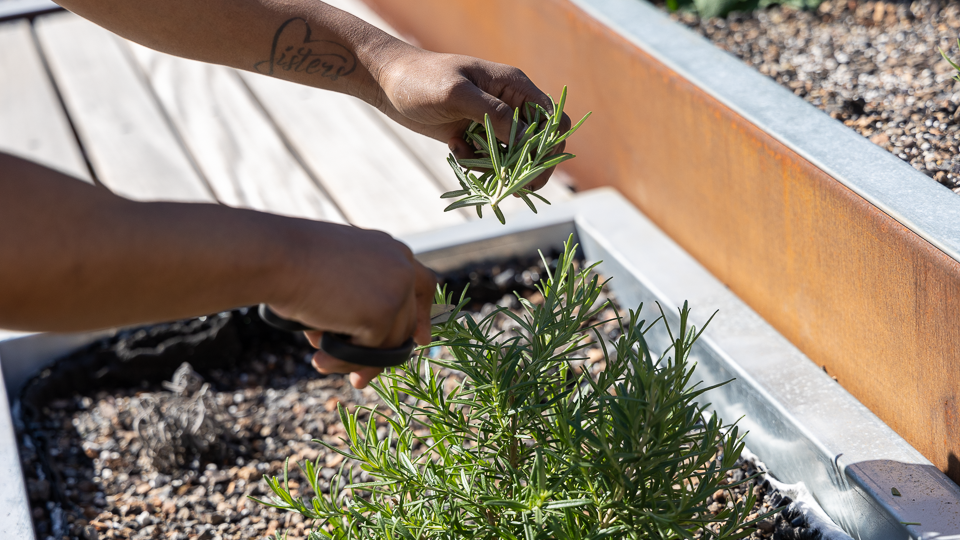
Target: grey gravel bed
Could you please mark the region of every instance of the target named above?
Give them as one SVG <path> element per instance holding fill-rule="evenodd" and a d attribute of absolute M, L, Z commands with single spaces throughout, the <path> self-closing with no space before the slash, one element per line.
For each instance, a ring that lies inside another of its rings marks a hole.
<path fill-rule="evenodd" d="M 960 162 L 958 158 L 960 83 L 951 79 L 955 72 L 937 51 L 940 47 L 956 60 L 960 55 L 955 41 L 960 33 L 960 3 L 923 0 L 911 2 L 869 2 L 827 0 L 815 12 L 777 6 L 749 14 L 732 14 L 724 18 L 701 19 L 692 13 L 673 13 L 671 17 L 691 28 L 866 137 L 954 191 L 960 190 Z"/>
<path fill-rule="evenodd" d="M 270 330 L 246 313 L 236 312 L 168 328 L 137 332 L 95 346 L 45 372 L 28 387 L 18 405 L 18 440 L 39 539 L 114 539 L 222 540 L 272 537 L 274 532 L 286 530 L 290 540 L 306 537 L 310 526 L 297 515 L 278 512 L 250 501 L 246 496 L 265 497 L 268 489 L 261 476 L 282 474 L 283 460 L 321 459 L 322 488 L 336 474 L 343 457 L 311 442 L 314 437 L 336 442 L 345 434 L 335 411 L 338 402 L 349 408 L 377 399 L 372 390 L 354 391 L 342 376 L 319 376 L 308 364 L 312 351 L 299 337 Z M 536 303 L 538 294 L 531 286 L 543 273 L 542 267 L 527 263 L 470 268 L 447 277 L 454 291 L 470 282 L 475 311 L 488 314 L 497 304 L 513 309 L 519 308 L 512 289 Z M 784 508 L 790 502 L 758 479 L 750 484 L 761 493 L 757 513 L 784 507 L 781 512 L 752 532 L 750 539 L 819 539 L 819 534 L 805 526 L 805 518 Z M 709 508 L 715 513 L 746 496 L 747 485 L 715 493 Z M 578 367 L 595 372 L 604 368 L 603 356 L 595 346 Z M 746 462 L 728 475 L 731 483 L 756 474 L 756 463 Z M 146 381 L 130 383 L 146 361 L 157 367 Z M 298 471 L 291 469 L 291 488 L 306 486 Z M 352 480 L 369 481 L 359 470 Z M 608 323 L 606 333 L 616 332 L 616 323 Z M 78 363 L 84 365 L 83 373 L 69 367 Z"/>

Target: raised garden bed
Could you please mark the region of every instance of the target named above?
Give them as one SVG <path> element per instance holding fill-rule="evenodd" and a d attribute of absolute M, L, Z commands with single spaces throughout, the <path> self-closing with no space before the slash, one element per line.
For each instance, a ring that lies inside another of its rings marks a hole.
<path fill-rule="evenodd" d="M 86 540 L 97 538 L 236 539 L 285 532 L 290 540 L 304 537 L 312 525 L 300 516 L 280 513 L 250 501 L 248 495 L 264 499 L 270 493 L 260 477 L 282 475 L 283 461 L 320 460 L 320 488 L 327 493 L 344 457 L 309 440 L 315 438 L 334 443 L 346 435 L 336 410 L 338 404 L 350 410 L 380 401 L 369 389 L 353 391 L 342 376 L 321 377 L 308 365 L 312 351 L 300 336 L 274 331 L 244 310 L 214 317 L 127 331 L 84 348 L 57 362 L 28 384 L 19 400 L 18 442 L 37 536 Z M 454 290 L 470 285 L 473 301 L 467 308 L 478 318 L 501 306 L 520 312 L 515 292 L 535 304 L 543 299 L 532 286 L 547 274 L 539 259 L 474 264 L 441 277 Z M 762 522 L 748 538 L 782 540 L 816 537 L 805 515 L 788 505 L 792 500 L 758 476 L 753 482 L 714 494 L 707 502 L 713 514 L 744 500 L 750 488 L 760 493 L 754 513 L 775 514 Z M 606 367 L 596 343 L 575 366 L 595 374 Z M 731 484 L 758 473 L 756 462 L 748 460 L 726 475 Z M 291 469 L 292 489 L 306 496 L 308 483 L 298 469 Z M 604 339 L 613 339 L 619 325 L 612 322 L 603 326 Z M 495 329 L 508 332 L 512 320 L 500 315 Z M 355 470 L 351 482 L 371 481 L 368 474 Z M 599 316 L 610 320 L 615 313 L 609 308 Z M 458 380 L 457 374 L 449 374 L 451 384 Z"/>
<path fill-rule="evenodd" d="M 951 510 L 960 506 L 960 492 L 927 462 L 788 343 L 624 201 L 612 192 L 594 192 L 535 216 L 519 217 L 505 228 L 493 223 L 477 223 L 406 239 L 425 263 L 443 273 L 476 262 L 531 254 L 539 247 L 559 246 L 571 232 L 577 235 L 587 258 L 605 260 L 600 272 L 613 277 L 614 290 L 623 305 L 681 304 L 684 297 L 696 307 L 694 323 L 700 325 L 715 308 L 722 311 L 694 350 L 699 375 L 709 384 L 736 378 L 734 382 L 705 396 L 723 417 L 744 417 L 739 425 L 750 432 L 746 443 L 785 482 L 803 481 L 827 512 L 857 538 L 915 537 L 926 530 L 955 531 Z M 339 378 L 318 378 L 300 359 L 305 350 L 291 341 L 281 353 L 261 350 L 261 357 L 250 359 L 252 369 L 258 361 L 264 372 L 251 382 L 251 375 L 209 372 L 209 383 L 221 378 L 226 386 L 214 394 L 214 402 L 232 415 L 262 407 L 268 416 L 257 425 L 237 423 L 238 439 L 211 458 L 184 457 L 185 472 L 180 477 L 128 472 L 107 475 L 106 484 L 122 490 L 127 500 L 112 500 L 121 528 L 114 535 L 144 530 L 158 531 L 154 520 L 173 511 L 163 498 L 190 486 L 176 497 L 193 497 L 184 516 L 196 533 L 215 538 L 223 524 L 243 523 L 250 527 L 259 527 L 251 515 L 232 514 L 260 470 L 240 472 L 250 464 L 224 461 L 234 452 L 255 452 L 265 471 L 277 472 L 279 457 L 316 450 L 302 437 L 310 432 L 333 434 L 324 417 L 330 398 L 357 399 Z M 122 449 L 94 448 L 75 438 L 80 450 L 72 457 L 78 461 L 100 459 L 99 480 L 104 483 L 104 465 L 130 466 L 135 441 L 115 401 L 95 394 L 79 401 L 78 424 L 61 427 L 89 434 L 97 445 L 100 434 L 117 433 L 132 446 Z M 21 501 L 9 503 L 9 513 L 0 516 L 0 528 L 17 532 L 10 538 L 32 538 L 15 524 L 29 523 L 31 512 L 24 489 Z M 24 347 L 14 356 L 9 346 L 0 346 L 0 364 L 43 367 Z M 79 498 L 97 498 L 98 492 L 83 481 L 76 466 L 75 485 Z M 9 418 L 0 416 L 0 448 L 13 440 Z M 2 478 L 10 494 L 20 493 L 20 471 Z M 664 346 L 663 336 L 648 335 L 653 350 Z M 37 473 L 30 472 L 34 490 L 45 489 Z M 120 424 L 100 428 L 97 415 Z M 200 517 L 218 515 L 217 506 L 228 518 Z M 907 528 L 901 522 L 922 523 Z M 56 404 L 74 408 L 74 402 Z M 258 340 L 259 330 L 248 334 Z M 902 496 L 891 495 L 894 486 Z"/>
<path fill-rule="evenodd" d="M 652 4 L 639 0 L 491 0 L 481 4 L 464 0 L 424 0 L 412 4 L 398 0 L 366 0 L 386 21 L 429 49 L 471 54 L 519 66 L 546 89 L 570 84 L 568 109 L 573 117 L 592 109 L 593 115 L 569 147 L 579 157 L 566 165 L 579 188 L 613 185 L 663 230 L 774 327 L 955 481 L 960 481 L 960 441 L 953 376 L 960 368 L 960 328 L 953 319 L 960 308 L 960 198 L 945 187 L 677 22 Z"/>
<path fill-rule="evenodd" d="M 960 31 L 960 5 L 926 0 L 910 2 L 863 2 L 825 1 L 814 12 L 778 6 L 750 13 L 735 13 L 722 18 L 702 19 L 691 12 L 671 14 L 671 18 L 689 27 L 849 127 L 954 191 L 960 188 L 960 164 L 957 160 L 960 129 L 957 119 L 960 102 L 954 70 L 940 55 L 940 48 L 953 57 L 957 56 L 956 38 Z"/>

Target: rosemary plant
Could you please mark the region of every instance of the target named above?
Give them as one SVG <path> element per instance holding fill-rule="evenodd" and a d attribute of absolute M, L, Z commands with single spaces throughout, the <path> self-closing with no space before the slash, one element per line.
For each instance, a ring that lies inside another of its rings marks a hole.
<path fill-rule="evenodd" d="M 710 496 L 723 486 L 726 471 L 734 467 L 744 445 L 736 427 L 725 425 L 696 401 L 707 389 L 691 383 L 694 367 L 687 361 L 692 346 L 702 331 L 690 325 L 687 304 L 680 311 L 679 329 L 668 328 L 673 346 L 658 358 L 652 356 L 643 335 L 655 324 L 667 324 L 663 316 L 648 325 L 633 311 L 619 322 L 619 337 L 605 346 L 596 317 L 607 304 L 599 300 L 603 286 L 589 268 L 574 270 L 574 245 L 570 240 L 554 271 L 538 287 L 544 298 L 537 306 L 521 298 L 522 316 L 502 309 L 477 321 L 470 316 L 435 329 L 436 345 L 447 347 L 450 359 L 432 359 L 423 352 L 405 368 L 383 373 L 374 387 L 387 408 L 360 407 L 351 413 L 341 407 L 339 413 L 347 435 L 345 451 L 321 441 L 315 441 L 357 463 L 374 481 L 343 485 L 353 474 L 343 469 L 331 481 L 328 497 L 319 477 L 320 463 L 303 462 L 301 469 L 315 495 L 312 499 L 293 497 L 286 479 L 264 477 L 274 495 L 268 506 L 299 513 L 315 523 L 308 539 L 526 539 L 664 539 L 719 538 L 733 540 L 746 536 L 762 515 L 750 521 L 755 495 L 713 514 L 707 508 Z M 608 368 L 594 377 L 571 366 L 593 337 L 602 345 Z M 509 335 L 493 332 L 493 320 L 500 312 L 513 319 L 519 330 Z M 444 368 L 464 375 L 451 389 L 441 372 Z M 386 436 L 377 436 L 377 422 L 386 427 Z M 438 302 L 451 300 L 438 291 Z M 461 295 L 458 310 L 468 301 Z"/>
<path fill-rule="evenodd" d="M 515 194 L 521 198 L 533 212 L 538 212 L 530 197 L 534 197 L 549 205 L 545 198 L 526 188 L 531 182 L 548 169 L 576 156 L 568 153 L 554 154 L 554 150 L 577 130 L 590 115 L 589 113 L 567 132 L 560 134 L 560 127 L 567 90 L 564 86 L 559 103 L 554 103 L 553 111 L 549 112 L 537 104 L 525 103 L 523 114 L 527 127 L 522 129 L 521 108 L 515 109 L 508 143 L 503 143 L 496 138 L 489 115 L 485 115 L 484 124 L 473 122 L 465 133 L 465 139 L 477 148 L 479 158 L 458 160 L 451 154 L 448 158 L 448 162 L 456 174 L 462 189 L 444 193 L 441 197 L 459 199 L 445 208 L 446 211 L 473 206 L 482 219 L 482 206 L 489 205 L 502 224 L 506 222 L 499 205 L 504 199 Z M 480 172 L 479 176 L 470 171 Z"/>
<path fill-rule="evenodd" d="M 815 10 L 824 0 L 663 0 L 670 11 L 676 11 L 680 10 L 696 12 L 703 19 L 715 17 L 724 17 L 733 12 L 749 13 L 765 9 L 774 5 L 784 5 L 800 10 Z"/>
<path fill-rule="evenodd" d="M 941 49 L 937 48 L 943 58 L 946 60 L 957 73 L 955 73 L 953 79 L 960 82 L 960 65 L 959 65 L 948 57 L 946 53 Z M 958 47 L 960 47 L 960 38 L 958 38 L 957 43 Z"/>

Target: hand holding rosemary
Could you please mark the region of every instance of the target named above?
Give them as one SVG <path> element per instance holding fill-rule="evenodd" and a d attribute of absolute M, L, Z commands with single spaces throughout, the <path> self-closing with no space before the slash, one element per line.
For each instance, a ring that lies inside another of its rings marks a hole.
<path fill-rule="evenodd" d="M 535 179 L 550 168 L 576 156 L 568 153 L 555 154 L 556 149 L 579 128 L 591 113 L 587 113 L 578 123 L 565 133 L 559 133 L 567 91 L 564 86 L 559 102 L 554 102 L 553 112 L 549 112 L 537 104 L 525 102 L 521 121 L 521 107 L 515 108 L 509 139 L 505 144 L 496 138 L 490 117 L 486 114 L 484 124 L 472 123 L 465 133 L 464 138 L 476 147 L 479 158 L 458 160 L 451 154 L 447 161 L 456 174 L 462 189 L 445 193 L 440 197 L 459 199 L 447 207 L 445 211 L 472 206 L 476 209 L 478 216 L 482 218 L 482 206 L 489 205 L 501 223 L 506 223 L 499 205 L 506 197 L 518 195 L 533 212 L 538 213 L 531 197 L 535 197 L 545 203 L 550 204 L 545 198 L 525 188 Z M 479 177 L 471 171 L 481 172 Z"/>

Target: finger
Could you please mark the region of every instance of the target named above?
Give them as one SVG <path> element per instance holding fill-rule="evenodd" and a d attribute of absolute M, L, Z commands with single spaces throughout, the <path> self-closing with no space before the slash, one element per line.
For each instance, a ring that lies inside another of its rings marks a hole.
<path fill-rule="evenodd" d="M 349 373 L 351 384 L 356 388 L 363 388 L 369 384 L 369 382 L 382 372 L 382 368 L 371 367 L 345 362 L 329 355 L 322 351 L 317 351 L 312 358 L 312 365 L 319 372 L 326 375 L 334 374 Z"/>
<path fill-rule="evenodd" d="M 417 306 L 416 291 L 415 287 L 411 287 L 403 304 L 394 317 L 391 327 L 384 340 L 378 344 L 366 345 L 378 348 L 392 348 L 397 347 L 406 342 L 414 333 L 417 327 Z"/>
<path fill-rule="evenodd" d="M 364 368 L 364 369 L 353 372 L 349 375 L 349 379 L 353 387 L 359 389 L 364 388 L 383 371 L 379 368 Z"/>
<path fill-rule="evenodd" d="M 378 301 L 365 307 L 376 318 L 372 321 L 377 325 L 369 324 L 365 327 L 349 333 L 351 343 L 358 346 L 382 349 L 397 348 L 413 336 L 417 323 L 417 313 L 416 290 L 419 263 L 414 259 L 412 254 L 407 249 L 403 270 L 398 268 L 396 279 L 400 280 L 395 291 L 395 295 L 380 297 Z"/>
<path fill-rule="evenodd" d="M 555 166 L 548 169 L 542 173 L 525 186 L 525 189 L 532 191 L 536 191 L 544 187 L 557 167 Z M 520 193 L 515 193 L 513 197 L 520 197 Z"/>
<path fill-rule="evenodd" d="M 489 115 L 497 139 L 504 141 L 509 140 L 512 123 L 514 108 L 498 98 L 485 92 L 473 84 L 466 84 L 461 86 L 456 101 L 460 106 L 459 113 L 464 117 L 484 125 L 485 115 Z"/>
<path fill-rule="evenodd" d="M 464 140 L 462 134 L 448 140 L 448 148 L 457 160 L 468 159 L 476 159 L 479 155 L 477 147 Z M 518 126 L 517 137 L 517 141 L 521 138 L 526 128 L 526 124 L 522 123 Z M 476 167 L 472 167 L 469 169 L 479 172 L 485 172 L 490 169 Z"/>
<path fill-rule="evenodd" d="M 415 287 L 416 316 L 416 325 L 413 336 L 416 343 L 420 345 L 427 345 L 432 341 L 432 337 L 430 311 L 433 304 L 433 300 L 437 285 L 437 278 L 433 271 L 418 263 L 417 264 L 417 279 Z"/>
<path fill-rule="evenodd" d="M 462 134 L 448 140 L 448 148 L 457 160 L 464 159 L 472 159 L 476 157 L 476 151 L 474 147 L 465 141 Z"/>
<path fill-rule="evenodd" d="M 322 351 L 316 351 L 313 356 L 311 362 L 314 368 L 319 372 L 325 375 L 349 373 L 365 367 L 343 361 L 332 356 Z"/>
<path fill-rule="evenodd" d="M 490 91 L 511 107 L 515 109 L 528 102 L 536 104 L 551 112 L 553 111 L 553 102 L 550 97 L 532 82 L 520 69 L 504 66 L 505 72 L 494 75 L 493 85 L 502 87 L 500 91 Z"/>
<path fill-rule="evenodd" d="M 320 346 L 320 342 L 323 335 L 323 331 L 305 331 L 304 334 L 311 346 L 318 349 Z"/>

